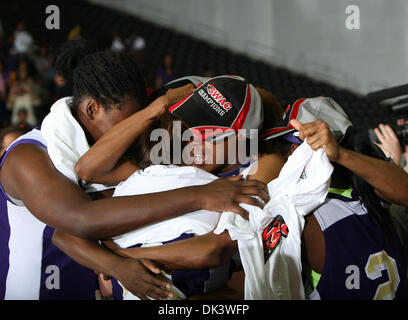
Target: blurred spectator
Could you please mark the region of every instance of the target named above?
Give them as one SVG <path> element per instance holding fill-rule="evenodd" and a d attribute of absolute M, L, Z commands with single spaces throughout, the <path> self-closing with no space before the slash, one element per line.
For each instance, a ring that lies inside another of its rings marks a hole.
<path fill-rule="evenodd" d="M 0 20 L 0 58 L 3 54 L 4 56 L 5 50 L 5 43 L 4 38 L 5 40 L 5 35 L 1 19 Z"/>
<path fill-rule="evenodd" d="M 27 122 L 33 126 L 37 124 L 37 120 L 34 111 L 34 107 L 38 106 L 41 102 L 38 96 L 38 89 L 35 83 L 28 73 L 28 69 L 26 65 L 22 64 L 19 68 L 17 79 L 12 83 L 7 101 L 7 108 L 12 111 L 11 122 L 14 125 L 18 123 L 18 118 L 17 113 L 20 108 L 25 108 L 27 111 Z"/>
<path fill-rule="evenodd" d="M 19 55 L 23 55 L 29 53 L 33 40 L 32 36 L 25 30 L 25 26 L 23 22 L 18 22 L 16 30 L 14 34 L 14 46 L 15 52 Z"/>
<path fill-rule="evenodd" d="M 145 48 L 146 44 L 144 38 L 138 34 L 139 33 L 134 32 L 131 37 L 130 42 L 130 50 L 136 52 L 141 51 Z"/>
<path fill-rule="evenodd" d="M 122 51 L 125 49 L 125 45 L 122 40 L 118 32 L 117 31 L 113 31 L 112 33 L 112 37 L 111 50 L 116 51 Z"/>
<path fill-rule="evenodd" d="M 6 75 L 6 79 L 9 84 L 9 79 L 14 79 L 16 75 L 17 66 L 18 64 L 18 60 L 13 47 L 6 44 L 6 53 L 4 56 L 4 71 Z"/>
<path fill-rule="evenodd" d="M 380 143 L 376 143 L 382 150 L 387 157 L 392 159 L 394 163 L 398 165 L 403 167 L 408 173 L 408 146 L 406 145 L 402 147 L 398 138 L 393 129 L 389 125 L 379 124 L 378 128 L 375 128 L 374 131 Z M 403 119 L 399 119 L 397 123 L 399 126 L 408 122 Z"/>
<path fill-rule="evenodd" d="M 5 103 L 6 96 L 7 92 L 7 86 L 6 88 L 7 82 L 7 76 L 4 69 L 4 64 L 3 60 L 0 55 L 0 106 L 2 102 Z"/>
<path fill-rule="evenodd" d="M 8 117 L 6 110 L 7 89 L 7 85 L 6 78 L 4 70 L 4 65 L 3 61 L 0 55 L 0 121 L 0 125 L 2 128 L 5 121 Z"/>
<path fill-rule="evenodd" d="M 136 58 L 137 63 L 142 64 L 144 59 L 144 50 L 146 46 L 146 43 L 143 37 L 134 32 L 131 36 L 129 42 L 129 49 L 130 53 L 134 55 Z"/>
<path fill-rule="evenodd" d="M 52 66 L 53 59 L 51 55 L 48 54 L 48 50 L 46 45 L 41 45 L 39 49 L 38 55 L 35 55 L 33 60 L 37 71 L 44 80 L 45 80 L 46 84 L 48 84 L 52 81 L 54 77 L 55 71 Z"/>
<path fill-rule="evenodd" d="M 3 58 L 0 54 L 0 78 L 3 79 L 5 87 L 6 86 L 7 86 L 9 81 L 10 73 L 10 71 L 6 70 L 6 66 Z M 1 79 L 0 81 L 1 83 Z M 1 91 L 1 87 L 0 90 Z M 1 93 L 0 94 L 1 96 Z"/>
<path fill-rule="evenodd" d="M 67 37 L 67 40 L 71 40 L 81 37 L 81 32 L 82 30 L 80 25 L 76 25 L 69 33 Z"/>
<path fill-rule="evenodd" d="M 28 114 L 27 109 L 23 108 L 20 108 L 17 113 L 17 117 L 18 121 L 17 126 L 18 128 L 27 130 L 27 131 L 32 129 L 33 127 L 27 122 L 27 118 Z"/>
<path fill-rule="evenodd" d="M 9 145 L 16 139 L 30 130 L 26 129 L 22 129 L 16 126 L 12 126 L 6 128 L 1 131 L 0 136 L 0 144 L 1 142 L 0 151 L 0 157 L 1 157 Z"/>
<path fill-rule="evenodd" d="M 57 74 L 54 76 L 53 87 L 53 98 L 54 102 L 58 100 L 63 97 L 72 96 L 72 88 L 62 77 Z"/>
<path fill-rule="evenodd" d="M 169 82 L 177 78 L 177 76 L 174 70 L 173 63 L 173 59 L 171 55 L 167 54 L 164 58 L 162 67 L 157 70 L 156 75 L 156 82 L 155 84 L 157 89 Z"/>

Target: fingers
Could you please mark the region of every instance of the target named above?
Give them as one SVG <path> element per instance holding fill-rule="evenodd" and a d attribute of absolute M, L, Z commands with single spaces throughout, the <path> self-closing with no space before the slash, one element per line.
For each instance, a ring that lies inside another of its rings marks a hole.
<path fill-rule="evenodd" d="M 241 186 L 246 187 L 254 187 L 260 190 L 262 190 L 266 192 L 268 192 L 268 190 L 267 185 L 257 180 L 246 180 L 241 182 Z"/>
<path fill-rule="evenodd" d="M 270 200 L 269 193 L 262 189 L 260 189 L 253 187 L 246 187 L 242 189 L 242 193 L 245 195 L 256 196 L 258 196 L 266 203 Z"/>
<path fill-rule="evenodd" d="M 161 272 L 161 271 L 156 265 L 153 261 L 145 259 L 140 259 L 140 261 L 144 267 L 145 267 L 153 273 L 158 274 L 162 273 Z"/>
<path fill-rule="evenodd" d="M 330 139 L 327 131 L 323 130 L 322 131 L 309 138 L 308 138 L 307 142 L 314 151 L 318 150 L 320 148 L 326 149 L 326 148 L 330 142 Z"/>
<path fill-rule="evenodd" d="M 111 279 L 112 278 L 108 275 L 101 273 L 100 276 L 102 276 L 103 280 L 107 281 Z"/>
<path fill-rule="evenodd" d="M 169 293 L 167 290 L 171 288 L 171 287 L 170 283 L 164 280 L 161 280 L 153 276 L 146 281 L 146 282 L 153 286 L 152 288 L 155 288 L 159 290 L 156 292 L 162 292 L 166 297 Z"/>
<path fill-rule="evenodd" d="M 172 287 L 165 277 L 161 277 L 165 280 L 162 280 L 155 276 L 149 274 L 145 274 L 143 277 L 142 283 L 141 284 L 140 289 L 142 289 L 143 294 L 154 299 L 164 299 L 173 298 L 173 293 L 168 290 Z"/>
<path fill-rule="evenodd" d="M 256 180 L 244 180 L 246 181 L 241 181 L 241 193 L 244 195 L 256 196 L 260 197 L 266 204 L 270 199 L 269 192 L 266 184 L 263 183 Z"/>
<path fill-rule="evenodd" d="M 290 123 L 295 129 L 299 131 L 299 138 L 302 140 L 309 139 L 316 134 L 323 132 L 327 133 L 325 134 L 329 133 L 329 128 L 327 123 L 323 121 L 319 120 L 304 124 L 294 119 L 293 118 L 290 122 Z"/>
<path fill-rule="evenodd" d="M 249 214 L 245 209 L 240 206 L 238 202 L 233 202 L 227 209 L 227 211 L 233 212 L 239 215 L 243 218 L 247 220 L 249 219 Z"/>
<path fill-rule="evenodd" d="M 136 265 L 136 270 L 130 267 L 128 271 L 131 275 L 132 273 L 136 276 L 129 278 L 125 278 L 121 281 L 125 288 L 133 294 L 143 300 L 148 300 L 151 298 L 158 300 L 169 299 L 173 298 L 173 293 L 168 290 L 172 289 L 170 284 L 164 276 L 162 279 L 156 275 L 152 275 L 149 271 L 144 265 L 148 265 L 148 260 L 144 259 L 144 261 L 136 261 L 132 262 L 134 267 Z"/>
<path fill-rule="evenodd" d="M 290 122 L 290 123 L 296 130 L 300 131 L 301 127 L 302 127 L 302 123 L 299 121 L 295 119 L 292 119 Z"/>
<path fill-rule="evenodd" d="M 398 138 L 395 133 L 393 129 L 388 125 L 384 125 L 380 124 L 380 127 L 382 131 L 383 131 L 385 136 L 387 140 L 394 141 L 398 141 Z"/>
<path fill-rule="evenodd" d="M 389 125 L 379 124 L 378 128 L 375 128 L 374 131 L 382 144 L 386 143 L 387 141 L 392 142 L 398 141 L 398 137 L 396 135 L 394 131 Z"/>
<path fill-rule="evenodd" d="M 156 265 L 153 261 L 146 259 L 139 259 L 139 261 L 143 267 L 144 267 L 147 272 L 142 275 L 143 279 L 148 283 L 158 288 L 169 289 L 171 288 L 170 284 L 164 276 L 163 278 L 164 280 L 159 279 L 158 277 L 150 274 L 149 271 L 153 272 L 157 275 L 161 275 L 161 271 Z"/>
<path fill-rule="evenodd" d="M 385 138 L 380 130 L 381 129 L 375 128 L 374 131 L 377 137 L 381 144 L 384 144 L 385 142 Z"/>
<path fill-rule="evenodd" d="M 238 197 L 238 201 L 241 203 L 250 204 L 248 205 L 256 206 L 262 209 L 263 209 L 264 205 L 264 204 L 259 201 L 259 200 L 254 197 L 245 195 L 241 195 L 243 196 Z"/>
<path fill-rule="evenodd" d="M 150 286 L 149 288 L 145 290 L 146 294 L 146 299 L 143 300 L 145 300 L 149 299 L 149 297 L 156 300 L 164 300 L 171 299 L 174 297 L 173 293 L 166 291 L 163 290 L 153 286 Z"/>
<path fill-rule="evenodd" d="M 395 163 L 399 165 L 402 151 L 399 140 L 392 128 L 389 125 L 379 124 L 378 128 L 375 128 L 374 131 L 377 137 L 381 144 L 377 144 L 382 150 L 387 157 L 392 157 Z"/>
<path fill-rule="evenodd" d="M 194 85 L 190 84 L 188 84 L 181 87 L 173 89 L 169 89 L 166 94 L 167 98 L 168 96 L 169 103 L 170 105 L 175 103 L 185 97 L 192 93 L 195 89 Z"/>

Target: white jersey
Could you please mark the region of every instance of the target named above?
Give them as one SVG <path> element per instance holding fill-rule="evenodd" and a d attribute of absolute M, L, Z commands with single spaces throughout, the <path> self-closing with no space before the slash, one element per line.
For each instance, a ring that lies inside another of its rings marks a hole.
<path fill-rule="evenodd" d="M 77 264 L 51 243 L 54 229 L 39 220 L 27 210 L 22 201 L 11 198 L 4 190 L 0 183 L 0 299 L 26 300 L 49 299 L 95 299 L 96 281 L 92 271 Z M 0 167 L 2 167 L 5 160 L 11 150 L 21 144 L 34 144 L 46 148 L 47 145 L 41 134 L 40 130 L 35 129 L 20 137 L 11 144 L 1 160 Z"/>
<path fill-rule="evenodd" d="M 151 224 L 114 238 L 114 242 L 123 248 L 138 246 L 146 246 L 159 245 L 192 237 L 196 234 L 201 236 L 215 229 L 220 213 L 204 210 L 199 210 L 178 217 Z M 219 177 L 192 166 L 181 167 L 173 165 L 155 165 L 142 170 L 137 171 L 125 181 L 118 185 L 113 196 L 125 196 L 152 193 L 166 191 L 184 187 L 208 184 Z M 178 298 L 182 299 L 192 295 L 204 292 L 210 292 L 219 288 L 229 280 L 229 262 L 219 267 L 208 269 L 208 268 L 192 270 L 177 270 L 166 276 L 172 284 L 172 288 Z M 123 300 L 139 299 L 124 289 L 123 294 Z"/>
<path fill-rule="evenodd" d="M 191 166 L 181 167 L 173 165 L 166 166 L 162 165 L 155 165 L 142 170 L 138 170 L 125 181 L 120 183 L 117 187 L 113 195 L 114 197 L 153 193 L 171 190 L 184 187 L 190 186 L 207 184 L 216 179 L 216 176 L 197 168 Z M 129 247 L 138 244 L 146 245 L 157 244 L 174 239 L 185 233 L 190 233 L 201 235 L 210 232 L 217 224 L 219 213 L 205 210 L 199 210 L 181 216 L 156 223 L 137 229 L 123 235 L 113 238 L 114 242 L 123 248 Z"/>
<path fill-rule="evenodd" d="M 312 151 L 309 145 L 304 143 L 291 155 L 277 178 L 268 183 L 268 188 L 270 199 L 263 209 L 245 204 L 241 204 L 249 213 L 249 221 L 231 212 L 225 212 L 221 215 L 220 220 L 214 233 L 219 234 L 227 229 L 232 240 L 237 240 L 241 260 L 245 273 L 245 299 L 270 300 L 304 299 L 304 292 L 301 274 L 301 236 L 304 224 L 304 216 L 324 202 L 330 183 L 330 178 L 333 168 L 323 150 Z"/>

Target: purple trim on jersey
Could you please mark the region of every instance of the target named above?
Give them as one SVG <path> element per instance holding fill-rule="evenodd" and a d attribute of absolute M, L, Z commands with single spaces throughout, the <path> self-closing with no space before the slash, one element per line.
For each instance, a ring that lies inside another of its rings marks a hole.
<path fill-rule="evenodd" d="M 0 299 L 4 301 L 6 288 L 6 283 L 9 267 L 9 258 L 10 252 L 9 248 L 10 230 L 7 205 L 7 201 L 13 202 L 8 196 L 4 190 L 1 181 L 0 182 L 0 246 Z M 11 144 L 11 145 L 1 158 L 0 164 L 0 168 L 2 167 L 5 160 L 8 155 L 12 149 L 21 144 L 29 143 L 32 144 L 36 144 L 45 147 L 42 143 L 34 139 L 21 139 Z"/>
<path fill-rule="evenodd" d="M 1 181 L 0 182 L 0 246 L 0 299 L 4 301 L 6 288 L 6 283 L 9 267 L 9 256 L 10 252 L 9 248 L 10 230 L 7 205 L 7 201 L 13 202 L 8 196 L 4 190 Z M 42 143 L 34 139 L 22 139 L 13 143 L 3 155 L 0 162 L 0 168 L 2 167 L 5 160 L 8 155 L 12 149 L 21 144 L 29 143 L 32 144 L 36 144 L 45 147 Z"/>
<path fill-rule="evenodd" d="M 10 252 L 9 248 L 10 228 L 8 217 L 7 205 L 7 201 L 3 194 L 0 194 L 0 300 L 4 300 L 5 296 L 6 286 L 6 281 L 9 268 L 9 256 Z"/>
<path fill-rule="evenodd" d="M 37 140 L 33 139 L 22 139 L 12 143 L 12 144 L 1 158 L 0 167 L 1 168 L 5 160 L 8 155 L 13 149 L 19 145 L 24 144 L 33 144 L 38 145 L 45 148 L 47 147 L 44 144 Z M 14 204 L 15 204 L 9 197 L 4 190 L 2 185 L 0 181 L 0 190 L 4 197 L 10 202 Z"/>
<path fill-rule="evenodd" d="M 348 202 L 359 201 L 360 197 L 356 190 L 354 188 L 351 193 L 351 198 L 346 197 L 339 194 L 333 193 L 329 191 L 328 195 L 327 193 L 327 198 L 340 200 L 341 201 Z"/>
<path fill-rule="evenodd" d="M 123 287 L 119 284 L 117 280 L 113 278 L 111 278 L 112 286 L 112 292 L 113 300 L 123 300 Z"/>
<path fill-rule="evenodd" d="M 232 171 L 226 173 L 218 174 L 216 175 L 221 178 L 225 178 L 235 176 L 240 174 L 241 170 L 250 166 L 251 162 L 249 162 L 245 164 Z"/>
<path fill-rule="evenodd" d="M 52 244 L 52 237 L 54 230 L 51 226 L 46 226 L 43 233 L 43 243 L 40 290 L 40 299 L 55 300 L 63 299 L 66 300 L 70 299 L 81 300 L 95 300 L 96 297 L 95 292 L 99 287 L 97 277 L 93 271 L 78 264 L 58 248 Z M 7 210 L 7 200 L 13 203 L 4 190 L 0 180 L 0 187 L 1 191 L 0 198 L 0 300 L 5 298 L 6 281 L 9 267 L 9 248 L 8 246 L 10 234 L 10 229 Z M 52 276 L 51 272 L 47 275 L 46 270 L 49 265 L 55 265 L 59 268 L 60 274 L 60 289 L 47 289 L 46 284 L 47 277 Z M 46 148 L 44 144 L 37 140 L 24 138 L 14 142 L 3 156 L 0 163 L 0 169 L 3 164 L 5 159 L 12 149 L 21 144 L 34 144 Z"/>
<path fill-rule="evenodd" d="M 51 226 L 46 226 L 43 235 L 43 245 L 41 269 L 40 296 L 40 300 L 95 300 L 96 296 L 95 292 L 99 289 L 98 279 L 93 270 L 84 267 L 73 260 L 57 247 L 53 245 L 52 240 L 54 230 Z M 54 265 L 58 267 L 60 274 L 60 289 L 52 289 L 47 288 L 46 281 L 48 277 L 52 276 L 52 272 L 46 273 L 46 268 L 51 265 Z"/>

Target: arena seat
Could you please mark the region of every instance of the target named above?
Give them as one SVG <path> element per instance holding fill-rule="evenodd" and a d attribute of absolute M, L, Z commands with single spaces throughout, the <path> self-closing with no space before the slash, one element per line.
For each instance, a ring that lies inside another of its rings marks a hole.
<path fill-rule="evenodd" d="M 154 72 L 162 62 L 165 54 L 172 54 L 176 72 L 181 76 L 191 74 L 202 75 L 206 72 L 211 72 L 215 75 L 226 74 L 238 74 L 245 77 L 255 85 L 262 87 L 274 93 L 284 106 L 300 97 L 329 96 L 338 102 L 354 122 L 358 123 L 359 128 L 364 129 L 376 126 L 380 122 L 390 122 L 391 118 L 386 109 L 378 104 L 368 103 L 364 97 L 347 90 L 339 88 L 303 75 L 297 74 L 286 69 L 225 49 L 176 31 L 170 30 L 137 17 L 92 3 L 80 0 L 65 1 L 61 0 L 56 0 L 52 3 L 60 7 L 61 17 L 61 30 L 47 30 L 44 26 L 44 20 L 37 18 L 45 13 L 45 8 L 50 2 L 43 0 L 29 1 L 19 0 L 2 0 L 0 5 L 0 17 L 7 32 L 13 32 L 17 21 L 24 21 L 27 28 L 39 43 L 45 43 L 56 50 L 66 38 L 69 31 L 76 25 L 82 25 L 82 35 L 101 42 L 109 43 L 111 34 L 115 30 L 125 37 L 137 32 L 146 40 L 145 57 L 144 61 L 145 69 Z M 1 13 L 7 11 L 7 16 Z"/>

